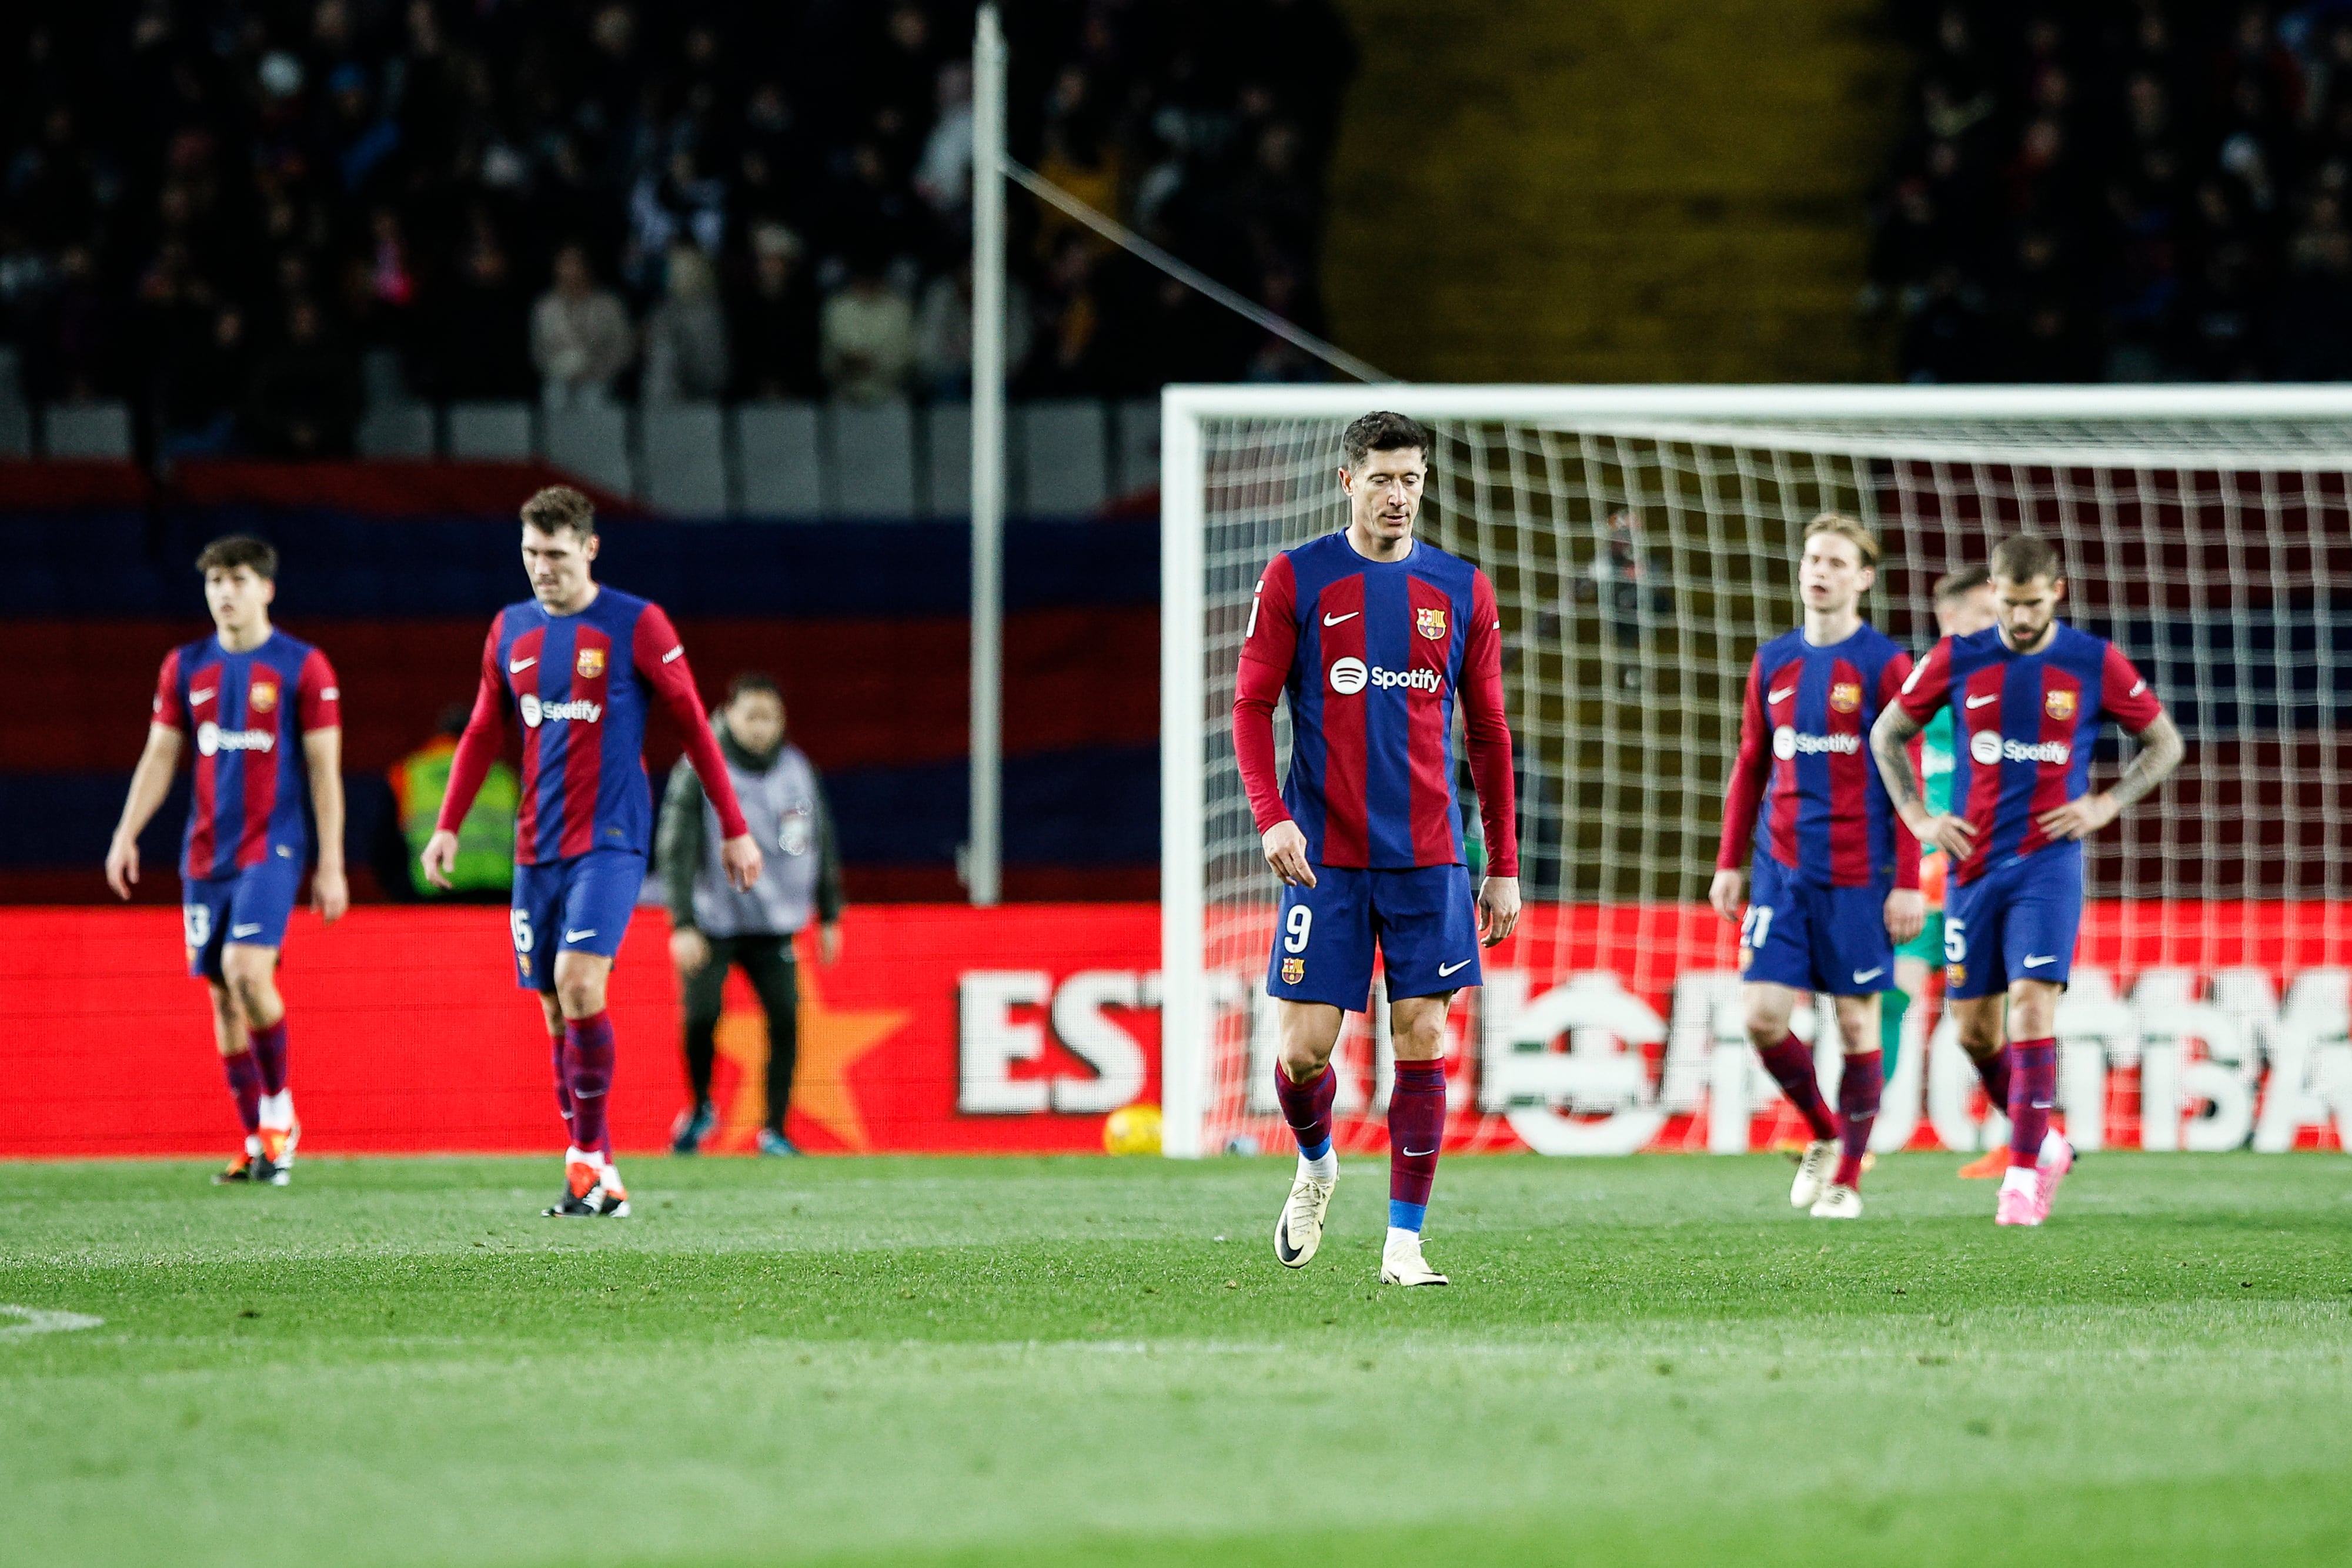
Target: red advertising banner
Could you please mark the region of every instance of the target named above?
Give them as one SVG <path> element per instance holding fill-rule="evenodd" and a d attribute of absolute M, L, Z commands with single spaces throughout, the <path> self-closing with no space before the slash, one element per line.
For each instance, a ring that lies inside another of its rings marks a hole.
<path fill-rule="evenodd" d="M 1139 904 L 853 908 L 838 965 L 801 964 L 800 1060 L 788 1134 L 812 1154 L 1098 1151 L 1108 1113 L 1160 1098 L 1159 909 Z M 2340 1147 L 2352 1123 L 2352 906 L 2303 903 L 2181 906 L 2097 903 L 2086 908 L 2074 988 L 2062 1006 L 2060 1094 L 2071 1136 L 2088 1148 Z M 1457 1001 L 1449 1051 L 1449 1148 L 1587 1154 L 1765 1148 L 1796 1131 L 1740 1034 L 1731 932 L 1702 905 L 1642 908 L 1534 906 L 1513 942 L 1487 956 L 1486 988 Z M 513 988 L 505 910 L 360 908 L 331 928 L 299 913 L 285 946 L 294 1093 L 309 1152 L 552 1151 L 560 1145 L 547 1040 L 535 999 Z M 203 985 L 186 977 L 175 910 L 0 909 L 0 1157 L 228 1154 L 238 1134 L 211 1040 Z M 631 1153 L 660 1149 L 686 1097 L 677 995 L 661 911 L 644 908 L 634 922 L 609 993 L 621 1053 L 611 1108 L 615 1145 Z M 1977 1148 L 2001 1132 L 1933 1004 L 1914 1010 L 1874 1146 Z M 1271 1018 L 1238 974 L 1224 977 L 1210 1146 L 1240 1134 L 1277 1148 L 1284 1134 L 1270 1103 Z M 739 976 L 719 1031 L 717 1154 L 747 1150 L 761 1118 L 766 1025 Z M 1343 1142 L 1367 1152 L 1383 1147 L 1384 1064 L 1358 1019 L 1341 1043 Z"/>
<path fill-rule="evenodd" d="M 810 1153 L 1099 1151 L 1105 1113 L 1123 1103 L 1159 1099 L 1158 907 L 1132 905 L 853 907 L 837 966 L 801 965 L 800 1058 L 789 1134 Z M 506 911 L 361 907 L 330 928 L 302 911 L 290 926 L 279 983 L 289 1009 L 292 1089 L 308 1153 L 561 1150 L 548 1041 L 536 999 L 514 988 Z M 10 956 L 0 1007 L 0 1156 L 228 1155 L 239 1135 L 212 1038 L 204 985 L 186 977 L 178 913 L 173 909 L 0 909 L 0 948 Z M 677 994 L 662 911 L 637 911 L 608 993 L 621 1052 L 611 1109 L 617 1149 L 666 1149 L 671 1119 L 687 1101 Z M 723 1119 L 712 1153 L 746 1149 L 761 1116 L 766 1024 L 740 975 L 730 980 L 714 1091 Z"/>

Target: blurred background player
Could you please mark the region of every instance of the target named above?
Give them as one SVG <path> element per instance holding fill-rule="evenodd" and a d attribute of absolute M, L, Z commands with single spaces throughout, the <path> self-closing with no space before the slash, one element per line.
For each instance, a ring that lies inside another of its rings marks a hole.
<path fill-rule="evenodd" d="M 1882 994 L 1881 1040 L 1886 1074 L 1890 1079 L 1895 1071 L 1905 1016 L 1911 1007 L 1927 1005 L 1930 977 L 1944 964 L 1944 905 L 1948 866 L 1939 848 L 1921 844 L 1921 888 L 1927 915 L 1919 935 L 1897 948 L 1894 987 Z M 1991 626 L 1995 618 L 1989 570 L 1979 564 L 1938 578 L 1931 590 L 1940 638 L 1969 635 Z M 1931 814 L 1948 811 L 1955 758 L 1949 710 L 1939 710 L 1920 735 L 1919 748 L 1923 794 Z M 1999 1176 L 2008 1165 L 2005 1145 L 1962 1168 L 1962 1176 Z"/>
<path fill-rule="evenodd" d="M 661 806 L 656 852 L 672 925 L 671 953 L 683 985 L 686 1063 L 693 1101 L 673 1126 L 673 1153 L 693 1155 L 718 1122 L 710 1091 L 725 982 L 730 967 L 741 967 L 760 999 L 768 1030 L 765 1111 L 756 1146 L 765 1155 L 798 1154 L 784 1134 L 797 1051 L 797 977 L 793 938 L 814 918 L 818 925 L 818 961 L 829 967 L 839 955 L 843 881 L 832 816 L 814 765 L 787 737 L 787 713 L 782 693 L 769 675 L 749 671 L 734 677 L 712 728 L 751 835 L 768 852 L 758 881 L 746 891 L 730 886 L 719 853 L 721 833 L 717 812 L 688 759 L 674 765 Z"/>
<path fill-rule="evenodd" d="M 2070 1145 L 2048 1124 L 2055 1096 L 2055 1009 L 2069 977 L 2083 904 L 2083 841 L 2156 788 L 2181 761 L 2183 741 L 2147 682 L 2111 643 L 2056 620 L 2066 580 L 2056 548 L 2034 535 L 2008 538 L 1990 558 L 1997 622 L 1986 631 L 1940 641 L 1873 728 L 1872 747 L 1887 790 L 1914 833 L 1951 855 L 1946 913 L 1947 995 L 1961 1041 L 2011 1123 L 2011 1144 L 1995 1214 L 1998 1225 L 2040 1225 L 2074 1157 Z M 1969 764 L 1955 769 L 1948 810 L 1932 813 L 1924 800 L 1908 745 L 1931 716 L 1948 706 Z M 2102 720 L 2112 716 L 2142 747 L 2112 789 L 2088 792 L 2089 766 Z"/>
<path fill-rule="evenodd" d="M 1483 571 L 1412 537 L 1427 472 L 1429 433 L 1402 414 L 1375 412 L 1352 423 L 1342 436 L 1349 527 L 1278 555 L 1262 575 L 1242 651 L 1233 724 L 1236 756 L 1267 861 L 1284 883 L 1266 986 L 1280 1015 L 1276 1095 L 1301 1149 L 1297 1174 L 1275 1230 L 1275 1253 L 1286 1267 L 1302 1267 L 1317 1251 L 1339 1168 L 1332 1143 L 1337 1076 L 1329 1062 L 1347 1012 L 1367 1007 L 1377 938 L 1391 1000 L 1395 1071 L 1390 1105 L 1391 1205 L 1380 1278 L 1402 1286 L 1447 1282 L 1424 1261 L 1421 1234 L 1445 1124 L 1444 1023 L 1454 990 L 1479 983 L 1478 948 L 1507 938 L 1520 913 L 1511 743 L 1503 706 L 1500 625 L 1492 587 Z M 1488 873 L 1473 901 L 1450 755 L 1458 699 L 1486 831 Z M 1276 785 L 1273 710 L 1286 694 L 1292 720 L 1292 759 L 1286 786 Z"/>
<path fill-rule="evenodd" d="M 289 1094 L 287 1010 L 274 980 L 282 941 L 310 850 L 310 818 L 319 831 L 312 904 L 328 923 L 346 912 L 339 682 L 323 652 L 271 625 L 278 553 L 261 538 L 232 535 L 209 543 L 196 559 L 216 633 L 171 651 L 161 667 L 149 733 L 105 862 L 108 882 L 126 900 L 140 874 L 139 834 L 163 801 L 191 730 L 195 742 L 192 796 L 180 865 L 189 972 L 208 981 L 215 1039 L 245 1135 L 243 1152 L 215 1181 L 287 1184 L 299 1134 Z"/>
<path fill-rule="evenodd" d="M 1873 722 L 1912 670 L 1909 655 L 1861 618 L 1860 599 L 1875 582 L 1876 538 L 1854 518 L 1827 511 L 1807 524 L 1798 575 L 1804 622 L 1759 649 L 1748 677 L 1739 747 L 1729 775 L 1722 838 L 1708 901 L 1721 917 L 1740 925 L 1744 1011 L 1748 1033 L 1767 1068 L 1805 1120 L 1810 1132 L 1790 1201 L 1818 1218 L 1858 1218 L 1858 1185 L 1885 1083 L 1877 997 L 1893 972 L 1895 944 L 1915 938 L 1923 924 L 1918 842 L 1897 820 L 1864 750 Z M 1843 1048 L 1837 1116 L 1822 1097 L 1811 1051 L 1789 1030 L 1801 992 L 1832 995 Z M 1741 861 L 1752 852 L 1753 878 L 1743 904 Z"/>
<path fill-rule="evenodd" d="M 559 1107 L 570 1132 L 564 1193 L 548 1216 L 626 1216 L 627 1193 L 612 1160 L 606 1113 L 616 1049 L 605 1007 L 606 983 L 645 875 L 653 822 L 643 756 L 647 706 L 659 700 L 679 725 L 689 758 L 715 803 L 721 827 L 720 860 L 733 886 L 751 888 L 761 868 L 675 630 L 659 606 L 592 580 L 598 544 L 593 505 L 583 492 L 561 485 L 541 490 L 521 507 L 522 557 L 534 598 L 499 611 L 486 640 L 476 706 L 455 755 L 437 824 L 420 858 L 427 880 L 446 889 L 460 846 L 458 830 L 491 763 L 503 750 L 510 713 L 520 720 L 521 758 L 510 930 L 520 988 L 538 992 L 555 1057 Z"/>

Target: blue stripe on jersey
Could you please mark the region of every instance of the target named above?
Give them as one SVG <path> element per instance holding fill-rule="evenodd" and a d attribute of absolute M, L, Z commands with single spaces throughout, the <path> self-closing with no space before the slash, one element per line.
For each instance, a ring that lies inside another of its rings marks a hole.
<path fill-rule="evenodd" d="M 1369 852 L 1373 865 L 1410 865 L 1413 859 L 1410 762 L 1409 702 L 1368 700 L 1364 704 L 1367 748 L 1366 782 Z M 1363 573 L 1366 662 L 1373 669 L 1399 673 L 1410 665 L 1411 612 L 1408 573 L 1393 571 Z"/>

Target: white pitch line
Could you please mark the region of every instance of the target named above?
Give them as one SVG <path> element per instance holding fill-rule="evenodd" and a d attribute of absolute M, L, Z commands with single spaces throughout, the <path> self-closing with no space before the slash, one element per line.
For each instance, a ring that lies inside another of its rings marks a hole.
<path fill-rule="evenodd" d="M 24 1321 L 0 1326 L 0 1341 L 23 1338 L 44 1333 L 73 1332 L 100 1326 L 105 1320 L 95 1316 L 69 1312 L 38 1309 L 18 1305 L 0 1303 L 0 1316 L 13 1316 Z"/>

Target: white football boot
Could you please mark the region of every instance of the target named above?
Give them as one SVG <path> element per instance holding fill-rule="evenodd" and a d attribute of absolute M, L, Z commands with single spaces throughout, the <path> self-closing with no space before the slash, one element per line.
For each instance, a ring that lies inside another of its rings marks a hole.
<path fill-rule="evenodd" d="M 1323 1236 L 1328 1207 L 1336 1186 L 1336 1180 L 1321 1180 L 1301 1170 L 1278 1217 L 1274 1234 L 1274 1249 L 1278 1261 L 1286 1268 L 1301 1268 L 1315 1257 Z"/>
<path fill-rule="evenodd" d="M 1385 1242 L 1380 1277 L 1381 1283 L 1409 1286 L 1450 1284 L 1447 1277 L 1431 1268 L 1423 1256 L 1420 1233 L 1391 1228 Z"/>
<path fill-rule="evenodd" d="M 1834 1140 L 1809 1142 L 1804 1147 L 1790 1190 L 1790 1202 L 1793 1207 L 1809 1209 L 1822 1198 L 1831 1185 L 1839 1154 L 1839 1144 Z"/>
<path fill-rule="evenodd" d="M 1814 1218 L 1846 1219 L 1860 1218 L 1864 1208 L 1857 1189 L 1843 1185 L 1832 1184 L 1808 1211 Z"/>

